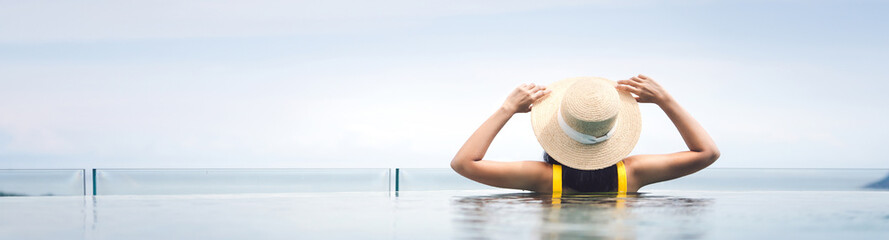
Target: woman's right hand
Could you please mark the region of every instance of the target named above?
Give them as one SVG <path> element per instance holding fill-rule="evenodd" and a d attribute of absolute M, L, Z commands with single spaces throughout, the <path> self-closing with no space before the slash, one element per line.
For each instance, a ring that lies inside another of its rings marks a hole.
<path fill-rule="evenodd" d="M 532 103 L 541 98 L 550 92 L 546 87 L 530 83 L 532 84 L 522 84 L 512 91 L 507 98 L 502 107 L 505 110 L 510 113 L 523 113 L 531 111 Z"/>
<path fill-rule="evenodd" d="M 618 85 L 616 87 L 617 89 L 629 92 L 637 95 L 636 100 L 641 103 L 654 103 L 660 105 L 663 103 L 671 101 L 672 97 L 656 82 L 651 78 L 640 74 L 639 75 L 626 80 L 621 80 L 617 81 Z"/>

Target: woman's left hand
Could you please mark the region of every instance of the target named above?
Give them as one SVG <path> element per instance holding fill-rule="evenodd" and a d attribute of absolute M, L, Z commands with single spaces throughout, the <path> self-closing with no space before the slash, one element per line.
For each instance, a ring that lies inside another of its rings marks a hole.
<path fill-rule="evenodd" d="M 546 87 L 530 83 L 532 84 L 522 84 L 510 93 L 503 105 L 503 109 L 504 109 L 511 113 L 521 113 L 530 112 L 532 105 L 536 100 L 541 98 L 550 92 Z"/>

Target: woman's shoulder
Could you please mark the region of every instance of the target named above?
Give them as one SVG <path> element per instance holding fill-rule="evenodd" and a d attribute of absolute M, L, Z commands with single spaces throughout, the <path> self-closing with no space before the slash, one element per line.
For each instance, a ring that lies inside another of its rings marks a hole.
<path fill-rule="evenodd" d="M 540 161 L 528 161 L 529 166 L 537 169 L 536 172 L 537 179 L 533 180 L 537 183 L 534 192 L 543 192 L 548 193 L 553 191 L 553 183 L 552 185 L 553 177 L 553 171 L 554 165 L 552 164 Z"/>

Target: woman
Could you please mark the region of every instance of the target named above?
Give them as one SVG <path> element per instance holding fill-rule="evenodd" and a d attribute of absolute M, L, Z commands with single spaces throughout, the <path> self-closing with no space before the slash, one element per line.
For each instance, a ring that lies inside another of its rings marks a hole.
<path fill-rule="evenodd" d="M 698 171 L 712 164 L 720 156 L 717 146 L 700 124 L 687 112 L 654 80 L 644 75 L 639 75 L 632 78 L 615 82 L 602 78 L 576 78 L 559 81 L 547 87 L 531 84 L 523 84 L 512 91 L 502 106 L 475 131 L 462 147 L 451 162 L 451 167 L 459 174 L 475 181 L 491 186 L 540 192 L 634 192 L 649 184 L 678 178 Z M 483 159 L 490 144 L 499 131 L 514 114 L 530 112 L 535 133 L 545 152 L 543 161 L 497 162 Z M 641 124 L 638 103 L 655 103 L 665 112 L 679 131 L 689 150 L 670 154 L 642 155 L 627 156 L 638 140 Z"/>

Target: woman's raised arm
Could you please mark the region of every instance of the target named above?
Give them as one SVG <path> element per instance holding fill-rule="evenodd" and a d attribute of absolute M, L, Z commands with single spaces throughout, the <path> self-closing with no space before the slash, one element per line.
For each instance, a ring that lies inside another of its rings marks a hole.
<path fill-rule="evenodd" d="M 451 162 L 451 167 L 458 173 L 468 178 L 484 184 L 499 187 L 539 191 L 539 178 L 549 169 L 545 163 L 539 161 L 501 162 L 482 160 L 488 148 L 495 137 L 510 118 L 516 113 L 522 113 L 530 111 L 532 103 L 549 92 L 545 87 L 532 84 L 523 84 L 512 91 L 502 106 L 477 129 L 463 145 Z"/>
<path fill-rule="evenodd" d="M 618 81 L 618 89 L 636 94 L 638 103 L 653 103 L 658 105 L 666 114 L 676 127 L 688 147 L 688 151 L 670 154 L 652 155 L 637 155 L 628 157 L 625 162 L 631 169 L 639 187 L 658 182 L 676 178 L 696 172 L 710 165 L 718 159 L 720 153 L 715 143 L 705 129 L 656 82 L 647 76 L 641 75 L 625 80 Z"/>

